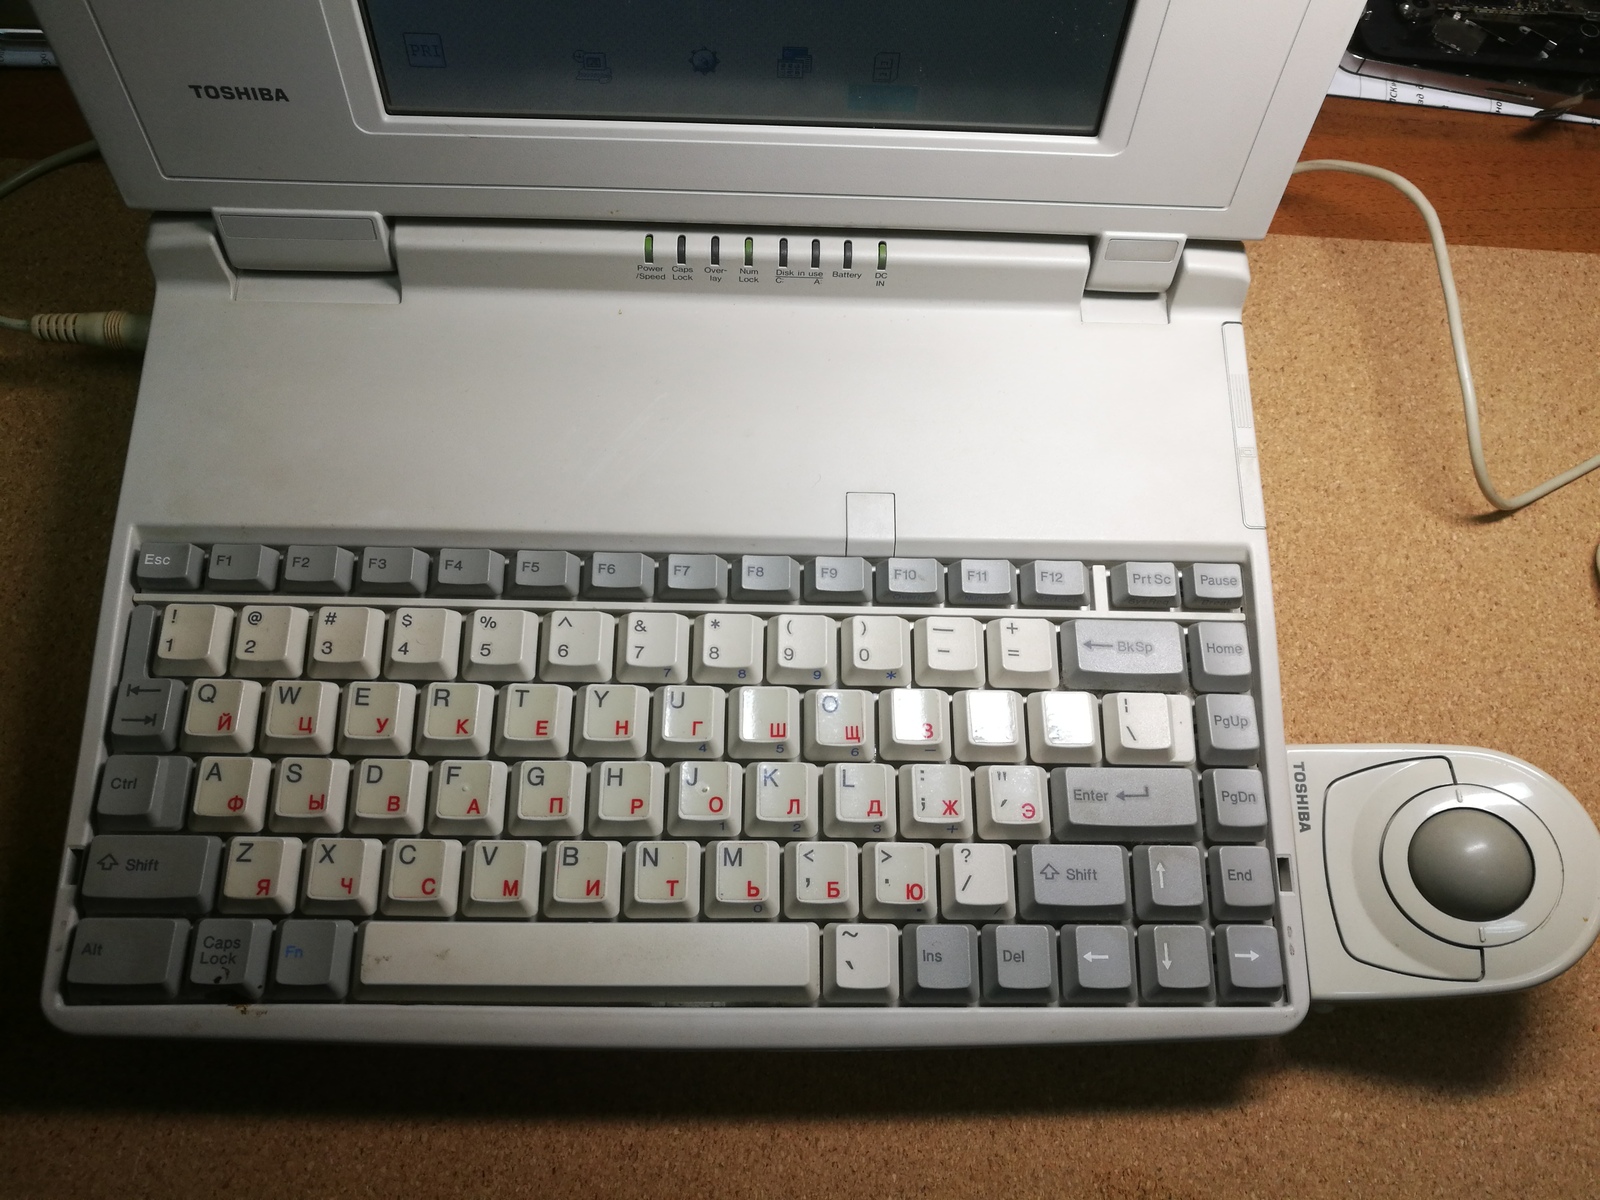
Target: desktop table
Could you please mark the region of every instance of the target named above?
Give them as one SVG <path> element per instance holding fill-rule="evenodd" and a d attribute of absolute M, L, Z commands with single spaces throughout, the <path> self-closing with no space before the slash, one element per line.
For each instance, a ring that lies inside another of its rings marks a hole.
<path fill-rule="evenodd" d="M 139 370 L 135 358 L 0 336 L 0 843 L 0 1196 L 570 1195 L 1299 1197 L 1361 1195 L 1592 1196 L 1600 1191 L 1600 953 L 1532 993 L 1479 1000 L 1352 1007 L 1315 1015 L 1281 1041 L 881 1053 L 608 1053 L 73 1040 L 52 1031 L 38 1014 L 37 991 L 107 545 Z M 1255 279 L 1245 319 L 1275 571 L 1287 727 L 1291 740 L 1474 743 L 1513 752 L 1554 773 L 1600 818 L 1600 741 L 1590 734 L 1600 687 L 1600 608 L 1592 553 L 1600 533 L 1600 478 L 1586 479 L 1519 515 L 1491 519 L 1471 480 L 1434 269 L 1414 213 L 1377 183 L 1319 175 L 1294 181 L 1271 237 L 1250 250 Z M 1507 490 L 1526 487 L 1600 447 L 1600 130 L 1331 99 L 1306 154 L 1360 158 L 1401 170 L 1434 195 L 1453 241 L 1493 472 Z M 148 306 L 152 287 L 140 252 L 144 217 L 123 210 L 103 166 L 65 169 L 0 205 L 0 313 Z M 84 136 L 57 75 L 0 71 L 0 174 Z"/>

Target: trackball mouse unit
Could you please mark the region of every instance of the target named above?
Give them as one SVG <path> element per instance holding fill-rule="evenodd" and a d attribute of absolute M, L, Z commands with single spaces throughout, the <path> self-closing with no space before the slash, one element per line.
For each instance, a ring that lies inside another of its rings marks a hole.
<path fill-rule="evenodd" d="M 1575 800 L 1533 768 L 1480 750 L 1285 748 L 1266 524 L 1241 313 L 1250 278 L 1241 239 L 1263 237 L 1360 9 L 1360 0 L 1002 0 L 982 7 L 904 0 L 514 2 L 510 0 L 37 0 L 40 17 L 127 203 L 148 209 L 156 298 L 110 557 L 41 998 L 58 1027 L 95 1034 L 561 1045 L 838 1047 L 1112 1041 L 1284 1034 L 1319 1000 L 1435 995 L 1527 986 L 1571 964 L 1595 937 L 1597 835 Z"/>

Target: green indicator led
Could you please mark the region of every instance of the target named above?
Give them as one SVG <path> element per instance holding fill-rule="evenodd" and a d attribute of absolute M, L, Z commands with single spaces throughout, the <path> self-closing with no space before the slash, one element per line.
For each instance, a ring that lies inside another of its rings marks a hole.
<path fill-rule="evenodd" d="M 644 261 L 647 263 L 653 263 L 653 235 L 646 234 L 644 248 Z"/>
<path fill-rule="evenodd" d="M 744 265 L 748 267 L 753 265 L 753 238 L 747 237 L 744 242 Z"/>
<path fill-rule="evenodd" d="M 887 246 L 886 242 L 880 241 L 878 244 L 877 267 L 878 271 L 884 271 L 887 267 Z"/>

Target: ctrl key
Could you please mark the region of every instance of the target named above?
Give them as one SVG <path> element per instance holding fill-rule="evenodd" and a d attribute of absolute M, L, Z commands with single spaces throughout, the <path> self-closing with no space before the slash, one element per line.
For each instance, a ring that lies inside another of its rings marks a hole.
<path fill-rule="evenodd" d="M 177 997 L 182 977 L 190 927 L 188 920 L 169 918 L 110 918 L 86 917 L 75 926 L 66 977 L 68 1000 L 77 1003 L 129 1003 L 171 1001 Z"/>

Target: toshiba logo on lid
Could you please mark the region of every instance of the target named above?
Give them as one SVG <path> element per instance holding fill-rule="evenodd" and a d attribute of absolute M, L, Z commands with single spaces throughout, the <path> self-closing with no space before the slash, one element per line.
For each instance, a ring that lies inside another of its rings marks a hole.
<path fill-rule="evenodd" d="M 270 87 L 248 87 L 186 84 L 196 98 L 216 100 L 248 100 L 268 102 L 288 102 L 289 98 L 283 89 Z"/>

